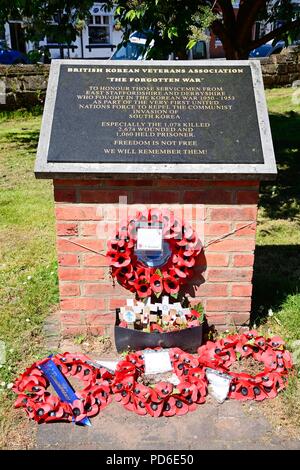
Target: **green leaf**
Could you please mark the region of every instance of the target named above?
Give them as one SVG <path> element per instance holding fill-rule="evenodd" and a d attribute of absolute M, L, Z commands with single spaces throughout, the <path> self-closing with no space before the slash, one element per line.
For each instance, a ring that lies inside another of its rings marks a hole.
<path fill-rule="evenodd" d="M 167 34 L 168 34 L 168 38 L 171 39 L 173 38 L 171 37 L 178 37 L 178 34 L 177 27 L 173 26 L 169 28 Z"/>
<path fill-rule="evenodd" d="M 175 299 L 179 298 L 178 297 L 178 293 L 173 293 L 175 294 L 171 294 L 171 297 Z"/>
<path fill-rule="evenodd" d="M 129 21 L 133 21 L 137 15 L 137 12 L 134 10 L 130 10 L 126 13 L 125 18 L 128 19 Z"/>
<path fill-rule="evenodd" d="M 120 6 L 118 6 L 115 11 L 116 16 L 117 15 L 120 15 L 123 8 L 124 10 L 124 7 Z"/>
<path fill-rule="evenodd" d="M 192 39 L 188 42 L 187 47 L 187 49 L 191 49 L 197 44 L 197 40 L 193 39 Z"/>
<path fill-rule="evenodd" d="M 160 275 L 158 276 L 163 277 L 162 272 L 160 269 L 156 269 L 155 274 Z"/>
<path fill-rule="evenodd" d="M 238 360 L 238 362 L 241 358 L 241 353 L 237 352 L 236 351 L 236 356 Z"/>

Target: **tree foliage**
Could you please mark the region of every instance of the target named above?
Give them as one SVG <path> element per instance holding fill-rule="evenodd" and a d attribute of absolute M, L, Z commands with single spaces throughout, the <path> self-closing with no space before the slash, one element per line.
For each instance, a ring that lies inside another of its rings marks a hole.
<path fill-rule="evenodd" d="M 149 31 L 149 42 L 154 38 L 154 45 L 148 58 L 164 58 L 173 52 L 180 58 L 184 59 L 187 55 L 187 48 L 191 48 L 199 39 L 203 39 L 210 29 L 222 42 L 227 58 L 232 59 L 247 58 L 250 51 L 272 39 L 289 38 L 300 30 L 299 8 L 295 11 L 295 0 L 242 0 L 234 2 L 239 6 L 238 10 L 234 9 L 232 0 L 108 0 L 104 2 L 105 9 L 115 9 L 115 18 L 124 31 L 124 40 L 126 42 L 131 31 Z M 94 2 L 90 0 L 1 0 L 0 15 L 0 23 L 10 18 L 15 19 L 19 17 L 26 18 L 26 25 L 27 37 L 34 40 L 39 40 L 50 32 L 56 36 L 58 42 L 65 42 L 69 44 L 74 41 L 82 26 L 82 22 L 89 14 L 89 10 Z M 271 24 L 279 20 L 283 23 L 261 38 L 253 40 L 253 26 L 259 19 Z M 55 26 L 51 25 L 54 13 L 59 15 L 59 23 Z"/>
<path fill-rule="evenodd" d="M 124 38 L 126 42 L 130 30 L 146 31 L 150 30 L 155 40 L 155 46 L 152 52 L 152 56 L 159 58 L 173 51 L 180 58 L 186 58 L 186 49 L 193 46 L 198 40 L 203 38 L 207 30 L 212 31 L 222 42 L 227 58 L 234 59 L 247 58 L 250 51 L 254 48 L 272 39 L 279 38 L 284 38 L 293 31 L 299 31 L 300 26 L 299 17 L 292 0 L 241 0 L 237 2 L 229 0 L 114 0 L 108 0 L 108 8 L 115 8 L 115 17 L 125 31 Z M 270 24 L 278 20 L 283 21 L 282 25 L 258 40 L 252 40 L 254 22 L 260 19 Z M 234 10 L 233 3 L 238 4 L 238 10 Z"/>
<path fill-rule="evenodd" d="M 47 1 L 39 0 L 1 0 L 0 15 L 0 25 L 10 19 L 14 19 L 22 18 L 26 29 L 26 38 L 35 41 L 39 41 L 48 35 L 55 36 L 57 42 L 62 43 L 71 44 L 76 38 L 82 28 L 82 21 L 89 16 L 89 10 L 92 6 L 94 2 L 91 0 L 51 0 Z M 53 18 L 55 14 L 59 20 L 53 25 Z"/>

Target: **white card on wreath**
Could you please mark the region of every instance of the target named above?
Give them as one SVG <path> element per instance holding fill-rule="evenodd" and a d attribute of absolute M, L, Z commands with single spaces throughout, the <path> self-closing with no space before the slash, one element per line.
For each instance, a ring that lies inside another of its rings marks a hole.
<path fill-rule="evenodd" d="M 162 229 L 154 228 L 139 228 L 137 232 L 137 250 L 144 251 L 162 251 Z"/>
<path fill-rule="evenodd" d="M 166 350 L 161 351 L 145 350 L 144 352 L 143 350 L 145 365 L 145 375 L 150 374 L 155 374 L 167 372 L 172 371 L 173 369 L 170 358 L 169 352 Z"/>

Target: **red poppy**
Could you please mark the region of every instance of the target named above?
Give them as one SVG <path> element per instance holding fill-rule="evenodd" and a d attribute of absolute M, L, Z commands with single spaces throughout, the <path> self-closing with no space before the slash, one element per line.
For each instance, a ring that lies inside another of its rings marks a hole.
<path fill-rule="evenodd" d="M 153 393 L 152 389 L 140 383 L 135 382 L 134 386 L 132 390 L 132 396 L 136 402 L 142 401 L 143 402 L 149 401 L 149 400 Z"/>
<path fill-rule="evenodd" d="M 199 325 L 199 321 L 197 320 L 191 320 L 193 321 L 189 321 L 187 324 L 189 328 L 198 327 Z"/>
<path fill-rule="evenodd" d="M 128 402 L 124 404 L 123 403 L 124 408 L 128 410 L 128 411 L 132 411 L 136 412 L 136 406 L 135 402 L 132 397 L 133 396 L 131 396 Z"/>
<path fill-rule="evenodd" d="M 116 401 L 121 402 L 121 404 L 125 405 L 126 404 L 130 401 L 131 396 L 130 392 L 124 389 L 119 393 L 116 393 L 115 396 Z"/>
<path fill-rule="evenodd" d="M 254 339 L 259 336 L 257 331 L 255 330 L 250 330 L 247 332 L 245 332 L 245 336 L 250 340 L 254 338 Z"/>
<path fill-rule="evenodd" d="M 191 383 L 193 384 L 193 383 L 197 385 L 198 387 L 198 383 L 201 381 L 202 383 L 205 379 L 205 375 L 202 368 L 200 367 L 196 367 L 189 370 L 186 380 Z"/>
<path fill-rule="evenodd" d="M 131 220 L 128 225 L 128 232 L 130 240 L 130 243 L 132 243 L 132 247 L 133 245 L 134 247 L 137 236 L 137 224 L 135 220 Z"/>
<path fill-rule="evenodd" d="M 198 389 L 196 385 L 188 382 L 181 382 L 177 387 L 181 395 L 186 398 L 190 397 L 194 403 L 197 399 L 198 395 Z"/>
<path fill-rule="evenodd" d="M 199 366 L 199 361 L 197 357 L 183 351 L 180 357 L 181 361 L 185 364 L 185 366 L 192 368 L 195 368 Z"/>
<path fill-rule="evenodd" d="M 149 221 L 153 224 L 157 224 L 162 222 L 162 214 L 160 210 L 155 208 L 151 208 L 153 209 L 150 209 L 148 215 Z"/>
<path fill-rule="evenodd" d="M 182 350 L 178 348 L 175 347 L 169 350 L 169 352 L 170 358 L 173 363 L 180 361 L 181 356 L 182 352 Z"/>
<path fill-rule="evenodd" d="M 150 330 L 151 332 L 156 331 L 160 332 L 161 333 L 165 332 L 164 331 L 162 327 L 156 323 L 152 323 L 151 325 L 150 323 Z"/>
<path fill-rule="evenodd" d="M 175 294 L 179 292 L 179 284 L 177 280 L 173 277 L 169 276 L 163 280 L 163 283 L 165 291 L 170 294 Z"/>
<path fill-rule="evenodd" d="M 107 255 L 110 256 L 110 261 L 111 265 L 118 268 L 127 266 L 128 265 L 131 263 L 130 253 L 127 251 L 123 252 L 125 253 L 116 252 L 113 256 Z"/>
<path fill-rule="evenodd" d="M 128 279 L 132 276 L 133 270 L 131 263 L 126 266 L 124 266 L 115 270 L 113 274 L 113 275 L 119 279 L 123 278 Z"/>
<path fill-rule="evenodd" d="M 45 422 L 65 421 L 71 421 L 72 419 L 71 415 L 72 411 L 70 407 L 68 408 L 68 412 L 66 412 L 66 410 L 64 406 L 62 406 L 67 404 L 63 404 L 61 403 L 59 406 L 54 409 L 51 409 L 48 413 L 46 417 L 44 418 Z"/>
<path fill-rule="evenodd" d="M 146 279 L 147 282 L 150 283 L 150 279 L 152 274 L 152 272 L 150 268 L 142 267 L 138 267 L 136 271 L 137 278 L 141 278 Z"/>
<path fill-rule="evenodd" d="M 187 256 L 183 254 L 181 254 L 178 258 L 177 262 L 178 266 L 184 266 L 190 268 L 194 266 L 195 264 L 195 258 L 192 256 Z"/>
<path fill-rule="evenodd" d="M 157 384 L 156 383 L 155 390 L 159 398 L 164 399 L 171 395 L 172 391 L 173 393 L 173 388 L 174 388 L 172 384 L 168 382 L 161 382 Z"/>
<path fill-rule="evenodd" d="M 284 342 L 282 338 L 278 336 L 271 337 L 273 338 L 268 339 L 268 344 L 274 349 L 282 349 L 283 345 L 284 347 Z"/>
<path fill-rule="evenodd" d="M 170 233 L 172 238 L 177 238 L 181 239 L 182 235 L 182 225 L 179 220 L 175 218 L 170 228 Z"/>
<path fill-rule="evenodd" d="M 245 336 L 243 336 L 240 341 L 236 344 L 235 348 L 235 352 L 239 353 L 241 356 L 242 357 L 247 357 L 251 356 L 253 352 L 253 348 L 252 347 Z"/>
<path fill-rule="evenodd" d="M 123 328 L 127 328 L 128 326 L 127 322 L 125 321 L 121 321 L 118 326 Z"/>
<path fill-rule="evenodd" d="M 115 253 L 113 252 L 118 252 L 118 251 L 120 247 L 124 247 L 126 244 L 125 240 L 123 239 L 117 238 L 119 239 L 108 240 L 107 243 L 108 248 L 108 252 Z"/>
<path fill-rule="evenodd" d="M 27 406 L 28 400 L 29 399 L 28 395 L 24 394 L 20 393 L 22 394 L 19 394 L 17 399 L 14 404 L 15 408 L 25 408 Z"/>
<path fill-rule="evenodd" d="M 267 347 L 268 345 L 266 339 L 262 336 L 256 335 L 255 340 L 254 338 L 254 343 L 253 343 L 256 348 L 259 348 L 260 351 L 264 351 Z"/>
<path fill-rule="evenodd" d="M 72 375 L 76 375 L 77 378 L 84 381 L 90 380 L 91 376 L 92 378 L 93 370 L 94 370 L 93 367 L 87 364 L 75 363 L 74 365 L 75 373 Z"/>
<path fill-rule="evenodd" d="M 185 266 L 176 266 L 175 264 L 174 269 L 175 272 L 179 277 L 184 279 L 189 277 L 191 273 L 189 269 Z"/>
<path fill-rule="evenodd" d="M 181 360 L 174 363 L 173 362 L 173 367 L 175 372 L 178 377 L 180 377 L 186 374 L 184 371 L 189 368 L 187 367 L 185 367 L 185 365 L 183 361 Z"/>
<path fill-rule="evenodd" d="M 147 409 L 145 405 L 145 402 L 141 400 L 137 399 L 135 401 L 135 412 L 140 415 L 142 415 L 142 416 L 147 414 Z"/>
<path fill-rule="evenodd" d="M 271 371 L 271 370 L 275 370 L 277 367 L 277 362 L 276 351 L 272 350 L 271 348 L 267 348 L 263 353 L 262 351 L 261 358 L 262 362 L 264 362 L 266 368 Z"/>
<path fill-rule="evenodd" d="M 63 402 L 61 402 L 59 398 L 56 396 L 50 394 L 46 394 L 44 398 L 45 403 L 50 406 L 50 411 L 48 411 L 47 416 L 43 419 L 45 419 L 45 422 L 50 422 L 62 420 L 66 421 L 70 421 L 71 419 L 70 415 L 72 414 L 72 409 L 69 403 Z"/>
<path fill-rule="evenodd" d="M 74 401 L 71 406 L 72 406 L 72 411 L 75 422 L 79 422 L 85 418 L 86 417 L 86 413 L 84 409 L 84 401 L 81 399 L 76 399 L 78 400 L 74 400 Z"/>
<path fill-rule="evenodd" d="M 21 392 L 28 391 L 26 392 L 34 393 L 37 395 L 43 395 L 46 387 L 47 383 L 44 377 L 30 376 L 28 377 L 24 377 L 21 383 L 19 383 L 18 390 Z"/>
<path fill-rule="evenodd" d="M 164 403 L 164 401 L 158 402 L 151 401 L 151 398 L 149 402 L 145 402 L 145 406 L 147 411 L 150 416 L 154 417 L 158 417 L 162 414 Z"/>
<path fill-rule="evenodd" d="M 151 294 L 151 288 L 146 278 L 143 278 L 141 277 L 134 282 L 134 286 L 139 297 L 140 298 L 145 298 L 150 296 Z"/>
<path fill-rule="evenodd" d="M 170 397 L 167 403 L 169 404 L 170 408 L 169 412 L 164 413 L 165 416 L 171 416 L 175 414 L 180 416 L 185 414 L 189 411 L 189 407 L 188 406 L 179 394 L 178 396 L 174 396 Z"/>
<path fill-rule="evenodd" d="M 229 394 L 231 398 L 234 398 L 240 401 L 245 401 L 249 399 L 253 399 L 254 397 L 253 387 L 246 381 L 242 381 L 240 380 L 235 384 L 231 384 L 230 390 L 230 394 Z"/>
<path fill-rule="evenodd" d="M 291 369 L 293 365 L 293 362 L 292 357 L 289 351 L 286 350 L 279 354 L 283 355 L 282 356 L 282 359 L 284 363 L 286 369 Z M 281 358 L 277 353 L 277 359 L 281 359 Z"/>
<path fill-rule="evenodd" d="M 98 399 L 92 396 L 93 395 L 89 395 L 85 398 L 84 403 L 84 410 L 86 414 L 86 416 L 91 417 L 92 417 L 98 414 L 99 412 L 99 406 Z"/>
<path fill-rule="evenodd" d="M 135 288 L 134 286 L 137 279 L 137 277 L 136 273 L 132 272 L 130 276 L 129 277 L 125 277 L 125 280 L 123 281 L 124 278 L 121 278 L 123 284 L 121 284 L 132 292 L 136 292 Z M 119 283 L 120 282 L 120 278 L 118 278 Z"/>
<path fill-rule="evenodd" d="M 117 364 L 115 376 L 115 380 L 117 380 L 119 378 L 123 379 L 122 380 L 128 376 L 134 375 L 135 371 L 135 366 L 130 362 L 126 360 L 127 361 L 122 361 Z"/>
<path fill-rule="evenodd" d="M 199 347 L 197 351 L 199 356 L 199 361 L 200 365 L 203 365 L 208 367 L 217 368 L 221 366 L 223 362 L 222 358 L 218 355 L 222 352 L 221 348 L 215 343 L 210 341 L 206 341 L 208 342 L 203 346 Z"/>
<path fill-rule="evenodd" d="M 108 382 L 104 381 L 103 382 L 97 385 L 92 385 L 94 386 L 90 387 L 88 393 L 85 395 L 96 399 L 99 406 L 103 407 L 107 405 L 110 401 L 111 397 L 110 396 L 110 388 Z"/>
<path fill-rule="evenodd" d="M 133 364 L 136 368 L 140 368 L 143 364 L 143 359 L 140 353 L 141 352 L 136 352 L 138 353 L 131 353 L 127 355 L 126 360 Z"/>
<path fill-rule="evenodd" d="M 161 294 L 161 293 L 163 289 L 163 280 L 161 276 L 157 274 L 154 274 L 150 279 L 150 284 L 152 291 L 156 294 Z"/>
<path fill-rule="evenodd" d="M 263 390 L 267 397 L 271 399 L 276 397 L 278 393 L 277 392 L 275 384 L 274 385 L 269 387 L 265 385 L 263 386 Z"/>
<path fill-rule="evenodd" d="M 170 417 L 175 415 L 176 413 L 176 411 L 174 405 L 174 397 L 170 397 L 167 401 L 164 401 L 163 410 L 162 414 L 164 415 L 162 416 Z"/>

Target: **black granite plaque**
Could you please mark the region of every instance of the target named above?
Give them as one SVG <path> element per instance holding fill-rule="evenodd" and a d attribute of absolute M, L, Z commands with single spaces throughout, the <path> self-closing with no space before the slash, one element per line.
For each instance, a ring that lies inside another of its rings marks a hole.
<path fill-rule="evenodd" d="M 48 152 L 48 162 L 89 163 L 188 163 L 257 164 L 264 163 L 263 154 L 250 66 L 219 65 L 217 60 L 215 65 L 203 66 L 190 64 L 186 66 L 166 65 L 105 65 L 61 65 L 58 80 Z"/>

